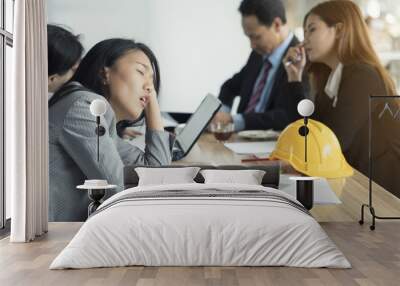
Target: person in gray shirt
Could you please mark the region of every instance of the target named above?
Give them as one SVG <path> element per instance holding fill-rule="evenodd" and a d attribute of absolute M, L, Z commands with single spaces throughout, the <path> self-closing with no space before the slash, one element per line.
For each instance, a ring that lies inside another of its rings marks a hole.
<path fill-rule="evenodd" d="M 171 164 L 172 136 L 164 130 L 157 98 L 160 80 L 158 63 L 152 51 L 145 45 L 132 40 L 115 38 L 102 41 L 95 45 L 82 60 L 72 80 L 59 90 L 49 101 L 49 164 L 50 172 L 49 221 L 84 221 L 87 217 L 87 208 L 89 201 L 86 192 L 76 189 L 76 185 L 82 185 L 85 179 L 106 179 L 111 184 L 119 185 L 117 191 L 123 190 L 123 166 L 135 164 L 156 166 Z M 121 139 L 116 133 L 116 122 L 123 120 L 137 120 L 144 117 L 147 128 L 145 136 L 146 145 L 144 151 Z M 100 138 L 100 152 L 99 163 L 97 159 L 97 151 L 96 118 L 90 113 L 90 103 L 96 99 L 103 99 L 107 104 L 107 111 L 101 118 L 101 124 L 105 129 L 105 135 Z M 112 196 L 113 192 L 108 192 L 106 197 Z"/>

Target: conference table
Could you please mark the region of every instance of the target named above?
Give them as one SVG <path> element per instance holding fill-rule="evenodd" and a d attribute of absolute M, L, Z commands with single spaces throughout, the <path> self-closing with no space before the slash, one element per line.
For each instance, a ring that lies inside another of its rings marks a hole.
<path fill-rule="evenodd" d="M 320 222 L 352 222 L 360 220 L 361 210 L 361 205 L 368 202 L 368 190 L 369 182 L 368 178 L 361 173 L 355 170 L 353 177 L 334 179 L 327 179 L 329 185 L 341 202 L 341 204 L 327 205 L 314 205 L 311 211 L 312 215 Z M 190 152 L 185 158 L 173 163 L 178 165 L 183 164 L 187 165 L 191 164 L 214 165 L 251 165 L 268 164 L 268 161 L 249 162 L 243 163 L 240 161 L 249 157 L 249 155 L 242 155 L 236 154 L 226 147 L 220 142 L 214 138 L 213 134 L 209 133 L 204 133 L 199 139 Z M 381 216 L 400 216 L 400 199 L 395 196 L 378 185 L 373 184 L 373 205 L 377 214 Z M 291 173 L 292 169 L 287 163 L 280 161 L 282 173 Z M 230 143 L 244 140 L 235 135 L 229 139 Z M 366 208 L 365 221 L 371 222 L 369 212 Z"/>

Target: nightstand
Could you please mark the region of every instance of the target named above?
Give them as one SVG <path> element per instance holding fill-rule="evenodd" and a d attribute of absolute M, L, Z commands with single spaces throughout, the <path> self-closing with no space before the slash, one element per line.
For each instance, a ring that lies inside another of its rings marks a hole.
<path fill-rule="evenodd" d="M 77 186 L 77 189 L 83 190 L 87 190 L 89 199 L 91 200 L 91 202 L 88 207 L 88 217 L 97 210 L 101 203 L 101 200 L 105 195 L 107 189 L 113 189 L 117 187 L 116 185 L 108 185 L 98 186 L 90 184 L 87 184 L 85 180 L 85 184 Z"/>

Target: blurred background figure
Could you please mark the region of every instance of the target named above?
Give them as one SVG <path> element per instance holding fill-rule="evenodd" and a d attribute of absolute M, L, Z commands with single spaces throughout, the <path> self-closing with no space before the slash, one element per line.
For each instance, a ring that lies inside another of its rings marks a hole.
<path fill-rule="evenodd" d="M 348 163 L 365 175 L 369 175 L 369 128 L 368 124 L 370 95 L 380 96 L 385 95 L 391 96 L 396 94 L 395 86 L 388 72 L 384 67 L 373 47 L 367 26 L 360 9 L 354 2 L 347 0 L 333 0 L 318 4 L 309 11 L 304 20 L 304 45 L 290 48 L 283 62 L 293 62 L 285 66 L 290 83 L 287 92 L 297 98 L 304 93 L 301 81 L 303 72 L 308 72 L 311 80 L 311 92 L 315 98 L 315 111 L 313 118 L 327 125 L 336 135 Z M 380 124 L 380 139 L 375 144 L 375 148 L 381 150 L 373 154 L 375 169 L 381 171 L 374 174 L 373 179 L 386 189 L 400 197 L 400 180 L 398 175 L 400 171 L 400 126 L 397 119 L 393 124 Z M 302 61 L 294 62 L 300 53 Z M 389 171 L 386 166 L 392 166 Z M 390 118 L 385 118 L 386 123 Z"/>
<path fill-rule="evenodd" d="M 213 123 L 227 124 L 233 122 L 235 131 L 247 129 L 268 129 L 281 130 L 298 118 L 297 105 L 306 95 L 302 94 L 299 98 L 284 93 L 288 80 L 281 60 L 289 48 L 297 45 L 299 41 L 288 28 L 285 8 L 281 0 L 243 0 L 240 5 L 239 10 L 241 14 L 243 31 L 249 39 L 252 51 L 246 65 L 237 73 L 223 84 L 220 91 L 219 98 L 225 106 L 214 116 Z M 241 98 L 238 108 L 238 114 L 231 115 L 230 110 L 236 95 Z M 305 79 L 304 85 L 308 84 Z"/>
<path fill-rule="evenodd" d="M 83 46 L 79 40 L 79 36 L 72 34 L 71 32 L 60 26 L 48 24 L 47 26 L 48 42 L 48 87 L 49 97 L 51 97 L 60 87 L 71 79 L 78 67 L 83 51 Z"/>

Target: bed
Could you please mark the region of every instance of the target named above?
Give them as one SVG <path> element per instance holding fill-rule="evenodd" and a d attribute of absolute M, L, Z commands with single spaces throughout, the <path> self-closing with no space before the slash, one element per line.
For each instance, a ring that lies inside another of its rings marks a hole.
<path fill-rule="evenodd" d="M 138 186 L 138 177 L 133 166 L 125 168 L 125 190 L 106 200 L 99 208 L 84 224 L 72 240 L 50 265 L 50 269 L 112 267 L 136 265 L 153 266 L 272 266 L 350 268 L 350 264 L 343 254 L 330 239 L 321 227 L 303 206 L 292 197 L 278 190 L 279 180 L 279 167 L 276 162 L 269 165 L 244 167 L 240 166 L 200 166 L 202 170 L 215 168 L 222 169 L 260 169 L 266 171 L 261 185 L 229 184 L 203 184 L 204 180 L 200 174 L 195 177 L 195 183 L 143 186 Z"/>

